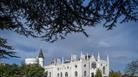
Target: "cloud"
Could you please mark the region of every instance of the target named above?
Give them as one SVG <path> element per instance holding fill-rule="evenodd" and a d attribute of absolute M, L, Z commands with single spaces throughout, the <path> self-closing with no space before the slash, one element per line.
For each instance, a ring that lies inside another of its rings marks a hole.
<path fill-rule="evenodd" d="M 59 40 L 53 43 L 51 43 L 45 42 L 40 40 L 42 39 L 31 38 L 33 37 L 26 37 L 19 35 L 16 33 L 8 31 L 0 31 L 0 35 L 3 37 L 8 39 L 8 43 L 13 46 L 16 50 L 18 54 L 17 55 L 21 56 L 21 59 L 13 59 L 9 61 L 10 60 L 4 60 L 10 63 L 18 63 L 24 60 L 24 58 L 29 57 L 35 57 L 38 55 L 40 48 L 42 48 L 44 52 L 45 58 L 46 58 L 45 63 L 48 64 L 52 58 L 59 57 L 63 57 L 61 56 L 68 58 L 71 54 L 75 54 L 79 55 L 82 50 L 84 52 L 82 53 L 87 53 L 91 54 L 92 53 L 97 56 L 97 52 L 100 52 L 102 58 L 106 59 L 106 55 L 109 55 L 110 59 L 110 65 L 111 69 L 118 70 L 122 70 L 124 69 L 126 64 L 135 59 L 138 58 L 138 25 L 137 27 L 138 22 L 132 22 L 130 23 L 120 24 L 119 23 L 117 27 L 110 31 L 108 31 L 100 25 L 96 27 L 92 28 L 86 28 L 87 33 L 88 31 L 89 37 L 90 38 L 85 37 L 84 35 L 80 33 L 76 34 L 72 34 L 68 36 L 67 37 L 65 40 Z"/>
<path fill-rule="evenodd" d="M 100 41 L 99 44 L 99 46 L 106 47 L 110 47 L 110 44 L 104 41 Z"/>

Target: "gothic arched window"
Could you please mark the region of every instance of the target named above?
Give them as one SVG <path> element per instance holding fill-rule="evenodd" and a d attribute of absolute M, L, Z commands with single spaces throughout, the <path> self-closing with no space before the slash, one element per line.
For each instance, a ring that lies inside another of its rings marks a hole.
<path fill-rule="evenodd" d="M 49 72 L 49 77 L 51 77 L 51 72 Z"/>
<path fill-rule="evenodd" d="M 65 73 L 65 77 L 68 77 L 68 73 L 66 71 Z"/>
<path fill-rule="evenodd" d="M 105 65 L 103 68 L 103 74 L 105 74 Z"/>
<path fill-rule="evenodd" d="M 91 64 L 91 68 L 95 69 L 96 67 L 96 62 L 94 62 Z"/>
<path fill-rule="evenodd" d="M 78 72 L 76 70 L 75 72 L 75 76 L 78 76 Z"/>
<path fill-rule="evenodd" d="M 59 77 L 59 73 L 58 72 L 57 77 Z"/>
<path fill-rule="evenodd" d="M 62 71 L 60 74 L 60 77 L 62 77 Z"/>
<path fill-rule="evenodd" d="M 91 73 L 91 77 L 94 77 L 94 73 Z"/>
<path fill-rule="evenodd" d="M 84 71 L 84 76 L 86 76 L 86 71 Z"/>
<path fill-rule="evenodd" d="M 45 75 L 48 77 L 48 71 L 46 71 Z"/>

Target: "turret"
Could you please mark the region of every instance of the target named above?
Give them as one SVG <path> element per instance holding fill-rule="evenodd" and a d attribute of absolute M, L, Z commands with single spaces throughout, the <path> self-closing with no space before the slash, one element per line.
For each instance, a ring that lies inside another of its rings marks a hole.
<path fill-rule="evenodd" d="M 41 49 L 38 56 L 39 64 L 39 65 L 43 67 L 44 65 L 44 57 L 42 49 Z"/>
<path fill-rule="evenodd" d="M 109 56 L 107 54 L 107 68 L 108 74 L 107 72 L 108 77 L 109 77 Z"/>

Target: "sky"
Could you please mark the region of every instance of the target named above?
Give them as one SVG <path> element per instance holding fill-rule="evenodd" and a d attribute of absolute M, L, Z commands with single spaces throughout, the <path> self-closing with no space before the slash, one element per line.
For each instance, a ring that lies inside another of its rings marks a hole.
<path fill-rule="evenodd" d="M 75 54 L 79 56 L 81 51 L 82 52 L 85 54 L 87 53 L 95 55 L 96 58 L 99 51 L 101 58 L 102 59 L 106 59 L 106 56 L 109 55 L 110 63 L 110 70 L 123 71 L 128 63 L 134 60 L 138 59 L 138 22 L 128 22 L 130 23 L 117 24 L 117 27 L 114 27 L 113 30 L 109 30 L 109 31 L 101 25 L 97 25 L 96 27 L 86 28 L 86 31 L 89 35 L 88 39 L 86 36 L 80 33 L 72 34 L 71 34 L 65 38 L 67 39 L 61 40 L 57 40 L 57 41 L 53 43 L 45 42 L 47 41 L 42 41 L 42 39 L 33 38 L 31 37 L 27 37 L 23 36 L 11 31 L 5 31 L 7 30 L 1 31 L 0 32 L 0 36 L 7 39 L 9 45 L 13 46 L 13 47 L 17 53 L 15 54 L 17 55 L 21 57 L 22 58 L 16 58 L 2 59 L 2 63 L 3 62 L 11 64 L 14 63 L 19 64 L 23 63 L 25 58 L 38 56 L 40 49 L 42 49 L 45 57 L 45 64 L 49 64 L 52 58 L 62 57 L 67 58 L 69 58 L 71 54 Z"/>

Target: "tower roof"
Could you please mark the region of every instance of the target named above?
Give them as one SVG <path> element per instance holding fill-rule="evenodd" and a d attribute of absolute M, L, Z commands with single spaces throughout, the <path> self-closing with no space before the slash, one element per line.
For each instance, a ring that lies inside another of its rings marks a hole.
<path fill-rule="evenodd" d="M 41 48 L 38 56 L 40 58 L 44 58 L 43 52 Z"/>

